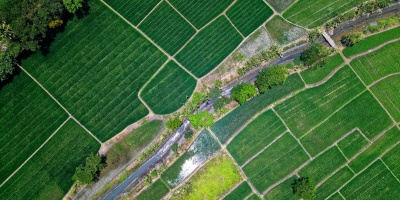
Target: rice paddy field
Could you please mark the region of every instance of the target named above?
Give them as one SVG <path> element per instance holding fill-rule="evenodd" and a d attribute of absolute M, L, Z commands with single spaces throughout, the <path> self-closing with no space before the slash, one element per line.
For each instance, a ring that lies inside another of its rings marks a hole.
<path fill-rule="evenodd" d="M 323 80 L 325 78 L 333 71 L 342 64 L 344 63 L 344 61 L 340 54 L 336 54 L 332 56 L 328 58 L 327 58 L 321 66 L 315 66 L 301 72 L 301 75 L 306 84 L 314 84 L 318 82 Z"/>
<path fill-rule="evenodd" d="M 238 186 L 225 197 L 222 199 L 227 200 L 240 200 L 244 199 L 251 194 L 252 194 L 252 190 L 247 182 L 243 182 Z"/>

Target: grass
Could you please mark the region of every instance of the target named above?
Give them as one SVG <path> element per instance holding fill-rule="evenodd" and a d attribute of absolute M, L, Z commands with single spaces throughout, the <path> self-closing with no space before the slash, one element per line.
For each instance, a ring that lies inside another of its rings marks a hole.
<path fill-rule="evenodd" d="M 262 0 L 254 0 L 250 1 L 246 0 L 239 0 L 225 13 L 235 26 L 242 34 L 242 35 L 247 36 L 257 29 L 259 27 L 273 14 L 273 10 Z"/>
<path fill-rule="evenodd" d="M 364 0 L 349 0 L 351 1 L 343 0 L 338 0 L 330 2 L 327 2 L 323 0 L 300 0 L 295 3 L 283 13 L 283 17 L 294 23 L 310 28 L 314 28 L 322 25 L 330 19 L 335 17 L 340 14 L 356 6 Z"/>
<path fill-rule="evenodd" d="M 299 171 L 299 175 L 302 177 L 310 177 L 317 183 L 321 181 L 328 176 L 338 168 L 346 162 L 346 158 L 340 152 L 337 147 L 332 147 L 332 148 L 322 154 L 316 158 Z"/>
<path fill-rule="evenodd" d="M 279 118 L 275 114 L 272 110 L 269 110 L 259 116 L 246 126 L 231 142 L 227 147 L 228 150 L 239 165 L 243 164 L 249 159 L 275 139 L 284 132 L 286 131 L 286 128 Z"/>
<path fill-rule="evenodd" d="M 400 37 L 399 33 L 400 31 L 400 27 L 396 27 L 396 28 L 391 29 L 365 38 L 351 47 L 348 47 L 343 50 L 343 54 L 348 58 L 357 54 L 364 52 L 380 45 L 391 40 L 396 39 Z"/>
<path fill-rule="evenodd" d="M 99 143 L 74 121 L 70 119 L 29 161 L 7 182 L 2 187 L 0 193 L 0 199 L 62 199 L 73 184 L 72 176 L 75 172 L 75 168 L 80 164 L 84 163 L 87 156 L 91 153 L 95 153 L 100 147 Z"/>
<path fill-rule="evenodd" d="M 286 82 L 282 85 L 276 86 L 265 93 L 258 96 L 250 100 L 244 104 L 235 109 L 227 115 L 215 123 L 215 124 L 211 129 L 215 134 L 220 141 L 223 145 L 231 136 L 240 127 L 253 116 L 261 110 L 269 106 L 269 105 L 293 92 L 298 90 L 304 87 L 304 84 L 298 74 L 293 74 L 287 78 Z"/>
<path fill-rule="evenodd" d="M 273 184 L 286 176 L 300 166 L 300 165 L 308 160 L 308 156 L 297 142 L 290 134 L 287 133 L 284 135 L 270 146 L 264 151 L 248 163 L 243 169 L 249 180 L 259 192 L 263 192 L 266 189 Z"/>
<path fill-rule="evenodd" d="M 339 188 L 352 178 L 354 175 L 352 171 L 347 167 L 344 167 L 338 171 L 334 174 L 321 185 L 317 188 L 316 196 L 316 200 L 325 199 L 333 193 L 335 193 L 338 188 Z"/>
<path fill-rule="evenodd" d="M 0 151 L 1 155 L 0 160 L 0 184 L 19 167 L 39 146 L 43 144 L 48 137 L 68 118 L 67 113 L 59 106 L 28 76 L 22 72 L 14 77 L 12 83 L 8 84 L 1 88 L 0 93 Z"/>
<path fill-rule="evenodd" d="M 141 96 L 146 103 L 156 114 L 168 114 L 173 112 L 179 109 L 187 100 L 191 96 L 193 92 L 196 87 L 197 81 L 193 77 L 180 67 L 174 62 L 170 61 L 143 89 L 141 93 Z"/>
<path fill-rule="evenodd" d="M 284 181 L 269 191 L 264 197 L 264 199 L 269 200 L 281 199 L 284 200 L 297 200 L 298 198 L 293 192 L 292 183 L 293 185 L 295 177 L 290 177 L 290 178 Z"/>
<path fill-rule="evenodd" d="M 362 199 L 398 199 L 400 192 L 400 185 L 397 180 L 393 177 L 384 165 L 378 160 L 369 167 L 350 182 L 346 186 L 339 191 L 347 199 L 355 199 L 353 200 Z M 368 182 L 370 184 L 364 184 Z"/>
<path fill-rule="evenodd" d="M 139 152 L 153 141 L 164 129 L 164 122 L 160 120 L 155 120 L 145 124 L 134 130 L 124 137 L 122 141 L 113 145 L 107 154 L 107 161 L 108 165 L 117 166 L 121 164 L 126 163 L 131 160 L 133 155 Z"/>
<path fill-rule="evenodd" d="M 388 167 L 399 180 L 400 178 L 400 145 L 396 145 L 396 147 L 395 147 L 385 154 L 382 158 L 382 160 Z"/>
<path fill-rule="evenodd" d="M 192 186 L 191 192 L 181 199 L 188 199 L 186 200 L 197 199 L 215 199 L 226 192 L 237 183 L 243 179 L 240 174 L 239 171 L 230 158 L 226 154 L 221 154 L 214 158 L 208 162 L 198 171 L 192 176 L 189 180 Z"/>
<path fill-rule="evenodd" d="M 106 141 L 129 125 L 147 115 L 148 111 L 138 98 L 137 94 L 139 90 L 168 58 L 140 34 L 123 21 L 99 1 L 90 1 L 91 14 L 80 20 L 73 20 L 69 22 L 64 32 L 58 35 L 53 43 L 47 56 L 43 56 L 38 53 L 23 61 L 22 66 L 36 78 L 62 104 L 70 111 L 72 115 L 101 140 Z"/>
<path fill-rule="evenodd" d="M 171 188 L 173 188 L 180 183 L 195 170 L 199 166 L 209 158 L 216 152 L 220 149 L 220 147 L 216 140 L 211 136 L 207 129 L 204 129 L 196 139 L 190 147 L 187 152 L 186 152 L 180 157 L 163 173 L 161 177 L 164 181 Z"/>
<path fill-rule="evenodd" d="M 379 100 L 386 109 L 394 119 L 398 122 L 400 121 L 400 95 L 398 91 L 400 90 L 400 75 L 395 75 L 397 76 L 392 76 L 385 79 L 379 82 L 375 85 L 370 88 L 373 93 Z"/>
<path fill-rule="evenodd" d="M 292 4 L 295 0 L 266 0 L 277 12 L 281 12 L 283 11 Z"/>
<path fill-rule="evenodd" d="M 366 91 L 337 112 L 323 123 L 314 129 L 303 138 L 300 140 L 301 142 L 311 155 L 315 155 L 332 144 L 354 128 L 357 127 L 362 131 L 367 138 L 371 139 L 390 126 L 392 123 L 389 117 L 379 104 L 368 91 Z"/>
<path fill-rule="evenodd" d="M 347 158 L 351 158 L 358 153 L 361 149 L 367 145 L 368 145 L 368 141 L 363 137 L 359 131 L 355 131 L 349 135 L 337 144 L 337 146 L 341 149 L 343 153 Z"/>
<path fill-rule="evenodd" d="M 199 78 L 205 75 L 212 70 L 221 62 L 239 45 L 242 40 L 241 36 L 224 16 L 221 16 L 214 21 L 208 26 L 200 31 L 176 56 L 177 61 L 181 63 L 186 68 Z"/>
<path fill-rule="evenodd" d="M 200 1 L 196 0 L 169 0 L 170 3 L 184 16 L 198 29 L 202 28 L 204 26 L 224 11 L 234 0 L 224 0 L 220 1 L 208 0 L 204 0 Z"/>
<path fill-rule="evenodd" d="M 398 56 L 400 49 L 400 41 L 393 43 L 389 44 L 376 51 L 370 53 L 356 59 L 351 62 L 351 65 L 362 80 L 366 85 L 369 85 L 375 81 L 385 76 L 396 72 L 400 72 L 400 60 Z"/>
<path fill-rule="evenodd" d="M 349 101 L 364 90 L 366 89 L 349 67 L 345 67 L 341 69 L 331 78 L 325 83 L 321 85 L 304 91 L 298 94 L 278 105 L 274 108 L 286 123 L 295 136 L 300 137 L 312 129 L 316 125 L 332 114 L 346 102 Z"/>
<path fill-rule="evenodd" d="M 244 181 L 237 187 L 232 191 L 224 198 L 222 199 L 227 200 L 241 200 L 243 199 L 252 193 L 252 190 L 249 185 L 246 181 Z"/>
<path fill-rule="evenodd" d="M 123 0 L 125 1 L 117 0 L 104 0 L 104 1 L 130 22 L 135 25 L 138 25 L 154 7 L 158 4 L 160 0 L 148 0 L 144 1 L 140 0 Z"/>
<path fill-rule="evenodd" d="M 150 187 L 140 193 L 136 198 L 137 200 L 141 200 L 158 199 L 162 199 L 169 191 L 168 187 L 163 183 L 161 179 L 158 179 L 157 181 L 153 183 Z"/>
<path fill-rule="evenodd" d="M 167 52 L 171 55 L 174 55 L 197 31 L 167 3 L 164 0 L 140 25 L 138 28 L 142 30 L 146 34 L 155 42 Z"/>
<path fill-rule="evenodd" d="M 304 81 L 308 84 L 312 84 L 321 81 L 326 77 L 334 70 L 341 65 L 344 61 L 340 54 L 335 54 L 325 60 L 323 65 L 321 66 L 315 66 L 308 69 L 302 72 L 301 73 L 301 77 L 302 75 Z"/>
<path fill-rule="evenodd" d="M 394 127 L 388 131 L 378 139 L 355 159 L 351 162 L 349 163 L 349 167 L 355 171 L 355 172 L 359 172 L 375 159 L 377 158 L 387 150 L 396 144 L 396 143 L 400 141 L 400 132 L 398 128 Z"/>
<path fill-rule="evenodd" d="M 306 30 L 291 24 L 284 20 L 281 16 L 277 15 L 276 16 L 266 23 L 266 27 L 270 35 L 277 44 L 282 45 L 286 45 L 295 41 L 307 35 L 307 34 Z"/>

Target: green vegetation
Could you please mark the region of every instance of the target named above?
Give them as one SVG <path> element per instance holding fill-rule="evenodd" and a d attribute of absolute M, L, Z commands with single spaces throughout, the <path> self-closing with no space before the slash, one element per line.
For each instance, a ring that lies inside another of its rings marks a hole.
<path fill-rule="evenodd" d="M 244 164 L 245 162 L 275 139 L 285 131 L 286 131 L 286 128 L 279 118 L 275 114 L 272 110 L 268 110 L 249 123 L 229 144 L 227 147 L 232 156 L 237 162 L 240 165 Z"/>
<path fill-rule="evenodd" d="M 0 130 L 1 134 L 0 139 L 0 151 L 1 155 L 0 160 L 0 182 L 2 182 L 18 168 L 37 148 L 43 144 L 46 140 L 68 117 L 67 113 L 60 107 L 25 73 L 21 72 L 20 74 L 15 76 L 12 84 L 8 84 L 2 87 L 0 93 Z"/>
<path fill-rule="evenodd" d="M 267 62 L 272 60 L 276 58 L 282 53 L 282 49 L 278 46 L 277 45 L 273 45 L 267 50 L 262 50 L 260 53 L 253 56 L 248 60 L 246 62 L 244 67 L 239 68 L 237 72 L 238 72 L 239 75 L 242 75 L 246 73 L 252 69 L 261 66 L 261 65 L 263 62 Z M 258 31 L 254 34 L 262 34 L 257 32 L 260 32 Z M 260 31 L 262 30 L 264 29 L 260 29 Z"/>
<path fill-rule="evenodd" d="M 294 200 L 298 199 L 293 192 L 292 184 L 293 184 L 295 177 L 290 177 L 290 178 L 284 181 L 269 191 L 264 197 L 264 199 L 269 200 L 281 199 L 288 200 Z"/>
<path fill-rule="evenodd" d="M 347 158 L 351 158 L 358 153 L 361 149 L 367 145 L 368 145 L 368 141 L 364 138 L 358 130 L 349 135 L 337 144 L 343 153 Z"/>
<path fill-rule="evenodd" d="M 197 31 L 166 2 L 162 2 L 147 18 L 142 22 L 138 28 L 142 30 L 145 33 L 155 42 L 167 52 L 172 55 L 176 53 Z"/>
<path fill-rule="evenodd" d="M 38 53 L 23 61 L 22 65 L 29 72 L 79 121 L 102 141 L 109 139 L 129 125 L 147 115 L 148 111 L 138 98 L 137 94 L 139 90 L 168 58 L 140 34 L 133 29 L 99 1 L 90 1 L 91 14 L 80 20 L 74 20 L 70 21 L 64 32 L 58 35 L 56 41 L 52 44 L 49 54 L 45 57 Z"/>
<path fill-rule="evenodd" d="M 256 81 L 256 85 L 260 93 L 264 93 L 268 90 L 277 85 L 283 84 L 285 82 L 288 75 L 288 71 L 286 67 L 282 65 L 277 65 L 279 66 L 275 66 L 263 69 L 258 75 Z"/>
<path fill-rule="evenodd" d="M 275 17 L 266 23 L 266 27 L 268 31 L 268 32 L 275 42 L 280 45 L 286 45 L 307 35 L 307 34 L 306 30 L 291 24 L 286 21 L 280 16 L 275 16 Z"/>
<path fill-rule="evenodd" d="M 344 38 L 341 39 L 341 43 L 347 47 L 349 47 L 353 46 L 360 41 L 361 41 L 362 37 L 362 33 L 358 32 L 354 32 L 350 33 L 342 37 Z"/>
<path fill-rule="evenodd" d="M 0 52 L 0 82 L 4 81 L 13 73 L 14 69 L 14 65 L 15 61 L 14 57 L 9 54 L 6 52 Z"/>
<path fill-rule="evenodd" d="M 317 43 L 312 43 L 310 47 L 301 54 L 300 59 L 302 62 L 303 60 L 304 65 L 308 66 L 312 66 L 314 64 L 318 64 L 326 57 L 330 54 L 330 52 L 324 48 L 321 44 Z"/>
<path fill-rule="evenodd" d="M 179 116 L 175 116 L 173 117 L 168 119 L 166 125 L 166 127 L 170 130 L 174 130 L 178 128 L 182 125 L 182 121 L 179 118 Z"/>
<path fill-rule="evenodd" d="M 396 76 L 389 77 L 377 83 L 377 84 L 370 88 L 371 90 L 374 94 L 388 111 L 393 118 L 397 121 L 399 122 L 400 120 L 400 95 L 398 91 L 400 91 L 400 75 L 396 75 Z"/>
<path fill-rule="evenodd" d="M 399 180 L 400 176 L 400 145 L 396 145 L 395 147 L 385 154 L 382 158 L 382 160 L 388 167 Z"/>
<path fill-rule="evenodd" d="M 368 168 L 356 177 L 344 187 L 339 192 L 347 199 L 367 199 L 371 198 L 378 199 L 397 199 L 400 194 L 400 185 L 398 182 L 380 160 L 379 160 L 374 163 Z M 366 183 L 372 183 L 370 184 L 364 184 Z"/>
<path fill-rule="evenodd" d="M 242 40 L 241 36 L 224 16 L 221 16 L 214 21 L 208 26 L 202 30 L 176 55 L 176 59 L 197 77 L 201 77 L 205 75 L 213 69 L 231 53 L 239 44 Z"/>
<path fill-rule="evenodd" d="M 285 122 L 294 135 L 299 137 L 307 133 L 313 127 L 325 119 L 332 114 L 339 108 L 356 96 L 366 89 L 349 67 L 345 67 L 341 69 L 331 78 L 324 84 L 304 91 L 298 94 L 276 106 L 275 109 Z M 325 140 L 325 138 L 321 138 L 320 139 Z"/>
<path fill-rule="evenodd" d="M 85 165 L 81 164 L 76 168 L 75 173 L 72 177 L 72 179 L 82 185 L 89 184 L 93 182 L 98 180 L 98 178 L 100 171 L 105 167 L 102 163 L 101 157 L 92 153 L 87 157 L 86 156 L 86 161 Z"/>
<path fill-rule="evenodd" d="M 151 80 L 141 92 L 141 96 L 151 109 L 157 114 L 168 114 L 173 112 L 179 109 L 187 101 L 187 97 L 191 96 L 196 86 L 196 81 L 193 77 L 180 67 L 176 63 L 171 61 Z"/>
<path fill-rule="evenodd" d="M 204 26 L 209 22 L 215 18 L 225 10 L 234 0 L 225 0 L 221 1 L 209 0 L 204 0 L 200 1 L 196 0 L 169 0 L 170 3 L 184 16 L 198 29 L 202 28 Z"/>
<path fill-rule="evenodd" d="M 193 114 L 189 116 L 189 120 L 194 128 L 196 129 L 201 128 L 205 128 L 213 126 L 214 122 L 214 116 L 206 111 L 200 111 L 200 112 Z"/>
<path fill-rule="evenodd" d="M 295 179 L 294 183 L 292 184 L 293 188 L 293 193 L 302 199 L 307 200 L 314 200 L 316 195 L 316 187 L 314 182 L 313 179 L 312 179 L 308 177 L 300 177 L 299 179 Z"/>
<path fill-rule="evenodd" d="M 160 199 L 167 194 L 168 194 L 169 190 L 167 186 L 163 183 L 161 179 L 158 179 L 157 181 L 153 183 L 150 187 L 140 193 L 136 198 L 138 200 L 143 200 L 156 199 Z"/>
<path fill-rule="evenodd" d="M 298 74 L 294 74 L 289 76 L 284 84 L 275 87 L 263 94 L 257 96 L 241 106 L 235 109 L 223 118 L 216 122 L 214 126 L 210 128 L 215 134 L 221 143 L 225 143 L 231 135 L 249 119 L 261 110 L 267 107 L 272 103 L 288 95 L 292 92 L 299 90 L 305 86 Z"/>
<path fill-rule="evenodd" d="M 399 23 L 400 22 L 400 18 L 396 16 L 397 17 L 393 17 L 377 21 L 377 24 L 375 25 L 369 25 L 364 32 L 369 32 L 374 33 L 372 32 L 377 32 L 383 29 L 386 29 L 395 25 Z"/>
<path fill-rule="evenodd" d="M 364 0 L 351 0 L 353 1 L 339 0 L 328 3 L 322 0 L 317 1 L 311 0 L 300 0 L 295 3 L 283 13 L 283 16 L 290 21 L 297 24 L 310 28 L 314 28 L 319 26 L 323 24 L 330 19 L 356 6 Z"/>
<path fill-rule="evenodd" d="M 83 0 L 62 0 L 64 5 L 68 11 L 68 12 L 73 13 L 77 12 L 77 11 L 83 7 Z"/>
<path fill-rule="evenodd" d="M 316 66 L 314 66 L 300 73 L 306 83 L 309 84 L 317 83 L 317 82 L 321 81 L 326 77 L 334 70 L 341 65 L 344 61 L 340 54 L 336 54 L 332 56 L 327 58 L 320 64 Z"/>
<path fill-rule="evenodd" d="M 321 185 L 317 188 L 316 199 L 325 199 L 343 185 L 352 178 L 354 174 L 353 173 L 348 167 L 344 167 L 338 171 L 334 174 Z"/>
<path fill-rule="evenodd" d="M 384 152 L 395 145 L 400 139 L 400 132 L 398 128 L 394 127 L 388 131 L 378 139 L 355 159 L 351 162 L 349 163 L 349 167 L 355 171 L 356 173 L 360 171 L 370 163 Z"/>
<path fill-rule="evenodd" d="M 241 200 L 243 199 L 252 193 L 252 190 L 249 185 L 246 181 L 244 181 L 232 191 L 224 198 L 222 199 L 227 200 Z"/>
<path fill-rule="evenodd" d="M 365 84 L 368 85 L 381 78 L 385 76 L 396 72 L 400 72 L 399 63 L 400 65 L 400 60 L 398 59 L 398 55 L 400 51 L 400 41 L 393 43 L 389 44 L 376 51 L 370 53 L 356 59 L 351 62 L 351 65 L 356 72 L 360 77 Z"/>
<path fill-rule="evenodd" d="M 307 161 L 308 157 L 301 147 L 297 142 L 290 134 L 286 133 L 279 139 L 270 146 L 264 151 L 256 157 L 243 167 L 243 170 L 256 189 L 257 189 L 260 193 L 279 180 L 285 177 L 303 163 Z"/>
<path fill-rule="evenodd" d="M 266 0 L 277 12 L 281 12 L 283 11 L 291 5 L 295 0 Z"/>
<path fill-rule="evenodd" d="M 97 151 L 101 145 L 73 120 L 69 120 L 21 169 L 1 187 L 0 195 L 0 199 L 62 199 L 73 184 L 72 177 L 78 165 L 85 162 L 86 156 Z"/>
<path fill-rule="evenodd" d="M 138 25 L 146 16 L 159 2 L 159 0 L 148 0 L 144 1 L 140 0 L 122 0 L 124 1 L 118 0 L 104 0 L 104 1 L 130 22 L 134 25 Z"/>
<path fill-rule="evenodd" d="M 231 97 L 235 100 L 240 104 L 244 104 L 248 99 L 253 97 L 257 95 L 257 90 L 255 86 L 251 83 L 240 83 L 232 89 L 232 92 Z"/>
<path fill-rule="evenodd" d="M 252 195 L 248 198 L 246 199 L 249 200 L 262 200 L 259 196 L 253 193 L 253 195 Z"/>
<path fill-rule="evenodd" d="M 226 14 L 238 30 L 246 37 L 254 31 L 264 23 L 273 13 L 272 9 L 262 0 L 254 0 L 250 1 L 246 0 L 238 0 L 227 12 Z"/>
<path fill-rule="evenodd" d="M 343 50 L 343 54 L 347 57 L 350 57 L 355 55 L 361 53 L 378 46 L 386 42 L 400 37 L 398 33 L 400 32 L 400 27 L 397 27 L 378 34 L 373 35 L 366 38 L 365 38 L 353 46 L 352 47 L 348 47 Z"/>
<path fill-rule="evenodd" d="M 217 197 L 223 194 L 227 191 L 234 185 L 239 182 L 242 178 L 237 168 L 234 164 L 232 160 L 225 154 L 221 154 L 208 162 L 188 180 L 191 185 L 191 191 L 181 198 L 186 200 L 196 199 L 217 199 Z M 176 190 L 179 191 L 180 187 Z"/>

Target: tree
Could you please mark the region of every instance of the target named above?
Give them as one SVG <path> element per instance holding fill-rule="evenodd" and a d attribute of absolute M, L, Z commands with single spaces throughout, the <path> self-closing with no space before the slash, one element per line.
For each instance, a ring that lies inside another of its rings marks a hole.
<path fill-rule="evenodd" d="M 212 126 L 214 123 L 214 116 L 206 111 L 201 111 L 195 114 L 190 115 L 189 120 L 195 129 L 202 128 L 204 128 Z"/>
<path fill-rule="evenodd" d="M 9 75 L 11 75 L 14 69 L 14 65 L 15 61 L 13 57 L 11 56 L 6 52 L 1 52 L 0 50 L 0 81 L 2 81 L 6 80 Z"/>
<path fill-rule="evenodd" d="M 174 130 L 178 128 L 182 125 L 182 123 L 178 116 L 174 116 L 176 117 L 173 117 L 167 120 L 167 121 L 166 125 L 168 129 L 173 130 Z"/>
<path fill-rule="evenodd" d="M 99 156 L 92 153 L 86 158 L 86 161 L 85 165 L 79 165 L 76 169 L 75 173 L 72 178 L 75 181 L 81 184 L 89 184 L 97 180 L 99 172 L 104 168 L 100 156 Z"/>
<path fill-rule="evenodd" d="M 356 33 L 351 33 L 344 36 L 341 41 L 343 45 L 347 46 L 348 47 L 352 46 L 357 43 L 362 39 L 362 33 L 358 32 L 354 32 Z"/>
<path fill-rule="evenodd" d="M 310 66 L 315 63 L 319 60 L 327 56 L 329 53 L 328 51 L 324 49 L 322 45 L 317 43 L 313 43 L 311 47 L 304 51 L 300 57 L 300 58 L 303 62 L 305 65 Z"/>
<path fill-rule="evenodd" d="M 239 102 L 239 104 L 242 104 L 246 102 L 247 100 L 248 99 L 256 95 L 257 93 L 257 91 L 254 85 L 250 83 L 244 84 L 246 83 L 244 83 L 238 84 L 238 85 L 232 89 L 232 93 L 231 97 L 235 100 Z"/>
<path fill-rule="evenodd" d="M 74 13 L 79 10 L 79 9 L 83 7 L 83 0 L 63 0 L 63 3 L 65 7 L 68 11 L 68 12 L 73 13 Z"/>
<path fill-rule="evenodd" d="M 308 177 L 300 177 L 299 179 L 295 179 L 293 184 L 292 185 L 293 193 L 305 200 L 311 200 L 315 199 L 316 187 L 315 182 L 314 184 L 313 180 Z"/>
<path fill-rule="evenodd" d="M 276 85 L 278 85 L 284 83 L 288 75 L 288 71 L 285 66 L 280 65 L 272 67 L 263 69 L 259 74 L 257 78 L 256 83 L 258 89 L 260 93 L 264 93 L 269 89 Z"/>

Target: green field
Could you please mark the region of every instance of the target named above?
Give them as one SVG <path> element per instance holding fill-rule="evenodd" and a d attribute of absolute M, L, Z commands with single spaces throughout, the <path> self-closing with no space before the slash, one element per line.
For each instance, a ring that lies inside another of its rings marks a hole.
<path fill-rule="evenodd" d="M 244 197 L 246 197 L 252 193 L 252 190 L 247 182 L 246 181 L 242 183 L 232 191 L 224 198 L 222 199 L 227 200 L 241 200 L 246 198 Z"/>
<path fill-rule="evenodd" d="M 332 114 L 339 108 L 356 96 L 366 89 L 349 67 L 346 67 L 341 69 L 331 78 L 324 84 L 304 91 L 276 106 L 276 110 L 278 113 L 286 123 L 295 136 L 300 137 L 312 129 L 312 128 Z"/>
<path fill-rule="evenodd" d="M 397 76 L 392 76 L 385 79 L 377 83 L 377 84 L 370 88 L 373 93 L 388 111 L 393 118 L 398 122 L 400 121 L 400 92 L 399 94 L 400 88 L 400 75 L 395 75 Z"/>
<path fill-rule="evenodd" d="M 266 0 L 277 12 L 281 12 L 285 10 L 288 7 L 294 2 L 297 0 Z"/>
<path fill-rule="evenodd" d="M 389 44 L 376 51 L 370 53 L 356 59 L 351 62 L 351 65 L 356 72 L 366 85 L 369 85 L 375 81 L 388 75 L 393 73 L 400 72 L 400 59 L 398 56 L 400 52 L 400 41 L 393 43 Z"/>
<path fill-rule="evenodd" d="M 170 3 L 184 16 L 198 29 L 202 28 L 204 26 L 223 12 L 234 0 L 218 0 L 220 1 L 210 0 L 169 0 Z"/>
<path fill-rule="evenodd" d="M 392 122 L 386 113 L 369 92 L 367 91 L 352 101 L 324 122 L 301 139 L 301 142 L 311 155 L 315 155 L 326 148 L 354 128 L 357 127 L 362 131 L 367 138 L 371 139 L 390 126 Z"/>
<path fill-rule="evenodd" d="M 284 200 L 297 200 L 298 198 L 293 193 L 292 185 L 294 182 L 295 177 L 290 177 L 290 178 L 284 181 L 269 191 L 264 197 L 265 200 L 275 200 L 279 199 Z"/>
<path fill-rule="evenodd" d="M 327 2 L 323 0 L 299 0 L 295 3 L 283 13 L 283 17 L 296 24 L 310 28 L 314 28 L 321 25 L 330 19 L 335 17 L 340 14 L 356 6 L 364 0 L 338 0 Z"/>
<path fill-rule="evenodd" d="M 337 144 L 340 149 L 341 149 L 343 153 L 347 158 L 351 158 L 355 155 L 363 148 L 369 143 L 362 135 L 359 131 L 355 131 L 342 140 Z"/>
<path fill-rule="evenodd" d="M 308 84 L 312 84 L 321 81 L 326 77 L 333 71 L 342 64 L 344 63 L 344 61 L 340 54 L 335 54 L 325 60 L 323 65 L 321 66 L 315 66 L 301 72 L 301 76 L 302 76 L 304 81 Z"/>
<path fill-rule="evenodd" d="M 13 83 L 2 87 L 0 91 L 0 133 L 0 151 L 1 155 L 0 160 L 0 184 L 19 167 L 39 146 L 43 144 L 48 137 L 66 120 L 68 116 L 60 106 L 46 94 L 44 90 L 40 88 L 29 76 L 22 72 L 13 78 Z"/>
<path fill-rule="evenodd" d="M 145 0 L 147 1 L 139 0 L 103 0 L 130 22 L 134 25 L 138 25 L 146 16 L 160 1 L 161 0 Z"/>
<path fill-rule="evenodd" d="M 357 54 L 364 52 L 380 45 L 391 40 L 395 39 L 400 38 L 400 27 L 398 27 L 373 35 L 368 37 L 355 44 L 354 46 L 345 48 L 343 51 L 343 53 L 346 57 L 350 57 Z"/>
<path fill-rule="evenodd" d="M 317 188 L 316 199 L 319 200 L 325 199 L 332 194 L 339 188 L 352 178 L 354 175 L 352 171 L 347 167 L 344 167 L 338 171 L 334 174 L 321 185 Z"/>
<path fill-rule="evenodd" d="M 46 57 L 38 53 L 23 61 L 22 65 L 29 72 L 67 109 L 79 121 L 102 141 L 109 139 L 129 125 L 147 115 L 148 111 L 138 98 L 137 94 L 139 90 L 168 58 L 141 35 L 108 9 L 100 1 L 91 1 L 91 14 L 81 20 L 73 20 L 69 23 L 64 32 L 58 35 L 51 47 L 50 52 Z"/>
<path fill-rule="evenodd" d="M 398 145 L 385 154 L 382 158 L 382 161 L 385 162 L 385 163 L 397 178 L 400 179 L 400 146 L 398 143 Z"/>
<path fill-rule="evenodd" d="M 247 197 L 247 200 L 262 200 L 260 197 L 255 194 L 251 195 L 248 199 Z"/>
<path fill-rule="evenodd" d="M 239 45 L 243 38 L 240 35 L 230 23 L 225 16 L 221 16 L 214 21 L 208 26 L 199 32 L 176 56 L 177 61 L 181 63 L 184 66 L 196 76 L 201 77 L 205 75 L 212 70 L 221 62 Z"/>
<path fill-rule="evenodd" d="M 265 27 L 267 28 L 268 32 L 272 38 L 277 44 L 282 45 L 286 45 L 295 41 L 307 35 L 307 34 L 306 30 L 291 24 L 286 21 L 280 16 L 274 16 L 271 20 L 266 23 Z"/>
<path fill-rule="evenodd" d="M 227 147 L 228 150 L 239 165 L 243 164 L 249 159 L 275 139 L 286 131 L 286 128 L 279 118 L 275 114 L 272 110 L 269 110 L 259 116 L 255 119 L 249 124 L 231 141 Z"/>
<path fill-rule="evenodd" d="M 299 90 L 305 86 L 301 79 L 297 73 L 288 77 L 286 81 L 283 85 L 276 86 L 265 93 L 258 96 L 250 100 L 232 111 L 227 115 L 215 123 L 215 124 L 211 129 L 215 134 L 220 141 L 223 145 L 233 134 L 233 133 L 254 115 L 270 105 L 272 103 L 286 96 L 295 91 Z"/>
<path fill-rule="evenodd" d="M 197 31 L 167 3 L 164 1 L 140 24 L 139 28 L 146 34 L 155 42 L 167 52 L 171 55 L 175 54 Z"/>
<path fill-rule="evenodd" d="M 340 190 L 340 193 L 347 199 L 355 199 L 353 200 L 362 199 L 398 199 L 400 192 L 400 184 L 392 175 L 387 169 L 382 162 L 378 160 L 368 168 L 356 177 L 353 180 Z M 364 184 L 369 183 L 371 184 Z"/>
<path fill-rule="evenodd" d="M 138 200 L 142 200 L 159 199 L 163 199 L 161 198 L 167 194 L 168 194 L 169 190 L 167 186 L 163 183 L 161 179 L 158 179 L 156 182 L 152 183 L 152 185 L 148 188 L 140 193 L 136 198 Z"/>
<path fill-rule="evenodd" d="M 86 157 L 91 153 L 95 153 L 100 148 L 100 144 L 74 121 L 70 119 L 26 164 L 10 179 L 1 187 L 0 194 L 0 199 L 62 199 L 72 185 L 72 176 L 75 172 L 75 168 L 80 164 L 84 163 Z"/>
<path fill-rule="evenodd" d="M 246 165 L 243 168 L 243 170 L 247 176 L 249 180 L 259 192 L 262 192 L 274 183 L 288 175 L 303 163 L 307 161 L 309 158 L 294 138 L 289 134 L 287 133 L 284 135 Z"/>
<path fill-rule="evenodd" d="M 180 67 L 174 62 L 170 61 L 149 83 L 141 92 L 141 96 L 150 108 L 157 114 L 168 114 L 173 112 L 177 110 L 185 104 L 187 100 L 192 94 L 196 86 L 197 82 L 193 77 Z"/>
<path fill-rule="evenodd" d="M 239 0 L 225 13 L 235 26 L 244 36 L 248 36 L 250 34 L 263 24 L 273 13 L 272 9 L 262 0 Z"/>

